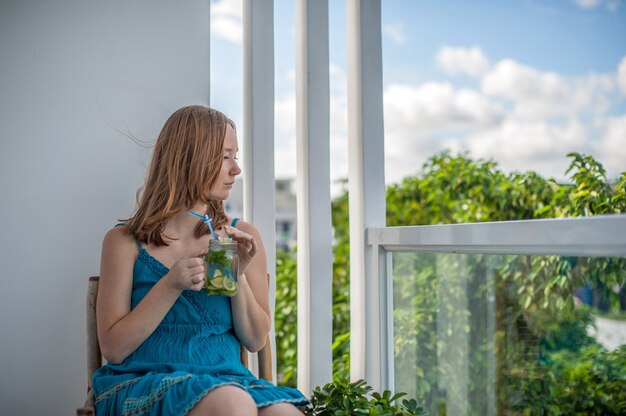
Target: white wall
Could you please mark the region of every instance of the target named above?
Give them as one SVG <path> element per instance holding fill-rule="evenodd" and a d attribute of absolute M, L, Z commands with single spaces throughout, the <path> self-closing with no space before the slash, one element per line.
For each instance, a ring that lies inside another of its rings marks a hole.
<path fill-rule="evenodd" d="M 58 0 L 0 1 L 0 232 L 0 415 L 68 415 L 83 402 L 85 390 L 85 295 L 88 276 L 98 274 L 101 238 L 117 219 L 130 215 L 134 206 L 136 189 L 142 184 L 150 152 L 115 130 L 128 131 L 140 139 L 154 139 L 169 114 L 180 106 L 193 103 L 209 104 L 209 0 L 162 1 L 148 0 Z"/>

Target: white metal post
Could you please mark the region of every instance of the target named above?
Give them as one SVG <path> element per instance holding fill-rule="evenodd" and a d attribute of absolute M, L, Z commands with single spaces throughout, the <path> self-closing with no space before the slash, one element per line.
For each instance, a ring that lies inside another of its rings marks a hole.
<path fill-rule="evenodd" d="M 270 281 L 270 307 L 272 316 L 274 315 L 276 262 L 275 243 L 275 188 L 274 165 L 274 79 L 273 0 L 243 0 L 243 15 L 244 35 L 243 39 L 244 89 L 244 108 L 243 149 L 245 153 L 243 172 L 244 178 L 244 219 L 255 224 L 262 236 L 267 255 L 268 271 L 272 277 Z M 272 356 L 276 356 L 274 342 L 272 348 Z M 274 360 L 274 379 L 276 379 L 276 369 Z M 275 339 L 272 330 L 271 339 Z"/>
<path fill-rule="evenodd" d="M 328 14 L 328 2 L 324 0 L 298 0 L 296 6 L 296 79 L 297 151 L 297 203 L 298 243 L 297 257 L 298 263 L 298 388 L 308 395 L 315 386 L 322 386 L 332 380 L 332 238 L 330 186 L 329 99 Z"/>
<path fill-rule="evenodd" d="M 378 321 L 367 323 L 366 332 L 374 334 L 378 333 L 378 341 L 379 349 L 377 353 L 380 359 L 370 363 L 366 363 L 366 367 L 375 366 L 378 376 L 376 380 L 372 379 L 372 383 L 376 385 L 376 389 L 394 391 L 394 334 L 393 307 L 392 256 L 381 246 L 377 244 L 371 244 L 371 270 L 374 274 L 373 278 L 378 276 L 378 282 L 372 282 L 373 286 L 366 288 L 366 299 L 374 298 L 378 299 Z M 377 329 L 371 326 L 378 323 Z M 366 370 L 366 374 L 372 373 Z"/>
<path fill-rule="evenodd" d="M 374 257 L 380 254 L 367 247 L 366 232 L 367 227 L 385 227 L 386 196 L 384 177 L 384 148 L 383 125 L 381 22 L 381 9 L 380 0 L 347 0 L 348 74 L 348 111 L 350 249 L 351 357 L 351 376 L 353 380 L 365 377 L 374 388 L 380 387 L 381 367 L 379 323 L 380 317 L 378 270 L 373 268 Z"/>

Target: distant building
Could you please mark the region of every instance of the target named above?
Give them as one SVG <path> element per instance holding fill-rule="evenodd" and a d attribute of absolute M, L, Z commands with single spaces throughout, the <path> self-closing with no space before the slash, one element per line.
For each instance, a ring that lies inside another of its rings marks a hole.
<path fill-rule="evenodd" d="M 275 197 L 276 199 L 276 248 L 286 251 L 290 251 L 295 247 L 297 239 L 296 201 L 296 197 L 292 187 L 294 181 L 291 179 L 276 179 Z M 243 185 L 242 180 L 237 179 L 231 191 L 229 199 L 225 201 L 225 211 L 229 216 L 243 218 Z"/>

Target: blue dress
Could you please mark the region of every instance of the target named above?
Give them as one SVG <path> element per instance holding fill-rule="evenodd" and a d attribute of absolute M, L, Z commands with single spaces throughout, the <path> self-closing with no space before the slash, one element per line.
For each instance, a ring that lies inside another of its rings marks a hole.
<path fill-rule="evenodd" d="M 222 296 L 210 296 L 202 292 L 186 290 L 178 299 L 158 327 L 138 348 L 120 364 L 106 364 L 95 372 L 93 378 L 94 395 L 97 415 L 185 415 L 209 392 L 219 386 L 232 385 L 243 389 L 251 395 L 258 408 L 276 403 L 287 402 L 301 407 L 309 402 L 297 389 L 276 386 L 265 380 L 256 378 L 240 361 L 240 344 L 233 330 L 230 298 Z M 135 307 L 157 281 L 170 270 L 154 258 L 139 244 L 140 252 L 134 265 L 131 307 Z"/>

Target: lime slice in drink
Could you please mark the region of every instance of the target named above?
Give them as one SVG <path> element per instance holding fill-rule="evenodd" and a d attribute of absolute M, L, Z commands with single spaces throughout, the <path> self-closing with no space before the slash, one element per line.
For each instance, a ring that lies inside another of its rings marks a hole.
<path fill-rule="evenodd" d="M 238 283 L 233 281 L 229 281 L 232 283 L 232 289 L 225 289 L 224 294 L 227 296 L 231 297 L 237 294 L 237 291 Z"/>
<path fill-rule="evenodd" d="M 211 285 L 217 288 L 222 288 L 224 283 L 224 277 L 221 275 L 217 277 L 215 277 L 212 279 L 210 279 Z"/>
<path fill-rule="evenodd" d="M 223 285 L 224 289 L 228 291 L 232 291 L 236 289 L 235 288 L 236 283 L 232 280 L 228 278 L 225 278 L 223 281 Z"/>

